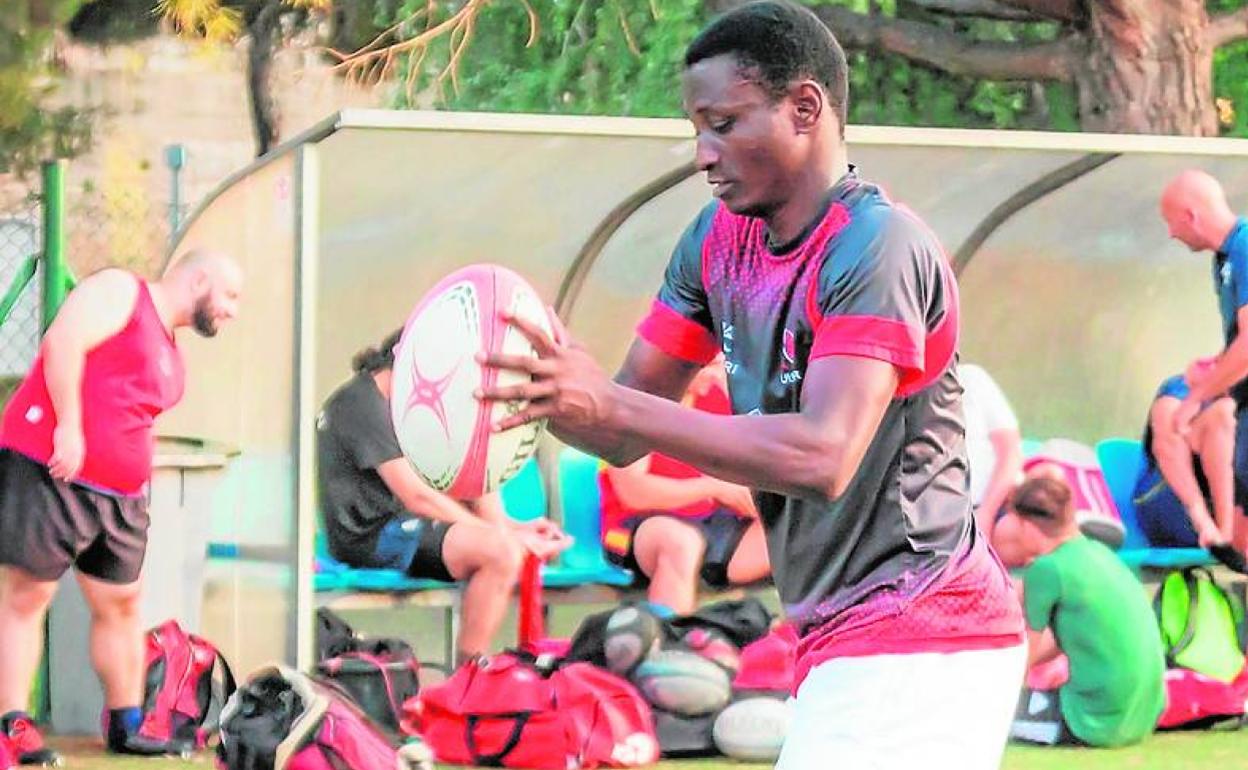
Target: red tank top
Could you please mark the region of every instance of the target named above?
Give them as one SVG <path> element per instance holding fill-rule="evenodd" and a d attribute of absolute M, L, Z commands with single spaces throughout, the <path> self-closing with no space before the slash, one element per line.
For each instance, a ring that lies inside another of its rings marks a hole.
<path fill-rule="evenodd" d="M 602 531 L 607 533 L 632 516 L 649 512 L 631 509 L 620 501 L 607 470 L 603 469 L 599 475 L 599 488 L 601 497 Z M 675 479 L 686 479 L 697 478 L 703 475 L 699 470 L 679 460 L 660 453 L 652 453 L 649 457 L 649 473 L 661 477 Z M 714 387 L 693 400 L 692 407 L 709 413 L 725 415 L 732 413 L 727 394 L 720 388 Z M 708 499 L 676 510 L 665 512 L 678 516 L 695 518 L 711 513 L 716 507 L 714 501 Z"/>
<path fill-rule="evenodd" d="M 140 280 L 135 307 L 124 329 L 87 352 L 82 377 L 82 419 L 85 443 L 85 460 L 76 482 L 126 496 L 141 494 L 150 477 L 154 447 L 153 425 L 155 417 L 178 402 L 184 391 L 185 369 L 174 339 L 161 322 L 146 283 Z M 46 465 L 52 453 L 52 440 L 56 419 L 44 377 L 44 358 L 42 350 L 26 378 L 9 402 L 0 421 L 0 444 Z"/>

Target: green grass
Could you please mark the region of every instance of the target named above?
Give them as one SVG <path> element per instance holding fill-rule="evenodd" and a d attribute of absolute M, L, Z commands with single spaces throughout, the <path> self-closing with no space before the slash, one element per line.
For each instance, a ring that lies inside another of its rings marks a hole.
<path fill-rule="evenodd" d="M 1002 770 L 1185 770 L 1189 768 L 1220 768 L 1228 770 L 1248 766 L 1248 731 L 1215 731 L 1210 732 L 1174 733 L 1158 735 L 1137 746 L 1115 750 L 1030 748 L 1010 746 Z M 75 739 L 54 742 L 67 754 L 67 770 L 185 770 L 212 767 L 208 755 L 202 755 L 188 762 L 180 760 L 114 759 L 106 757 L 92 740 Z M 761 770 L 767 765 L 752 765 L 720 760 L 690 760 L 678 762 L 663 762 L 658 767 L 662 770 Z"/>

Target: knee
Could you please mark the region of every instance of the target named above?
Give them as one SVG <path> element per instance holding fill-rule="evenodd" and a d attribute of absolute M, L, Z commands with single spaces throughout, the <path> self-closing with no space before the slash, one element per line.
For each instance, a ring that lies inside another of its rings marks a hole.
<path fill-rule="evenodd" d="M 683 573 L 692 573 L 698 570 L 704 555 L 705 543 L 699 534 L 686 527 L 682 527 L 667 534 L 656 542 L 656 561 L 676 571 Z"/>
<path fill-rule="evenodd" d="M 500 530 L 492 530 L 488 537 L 483 537 L 480 542 L 479 564 L 484 568 L 489 569 L 506 577 L 513 582 L 518 579 L 524 560 L 524 549 L 517 539 Z"/>
<path fill-rule="evenodd" d="M 118 592 L 105 598 L 96 601 L 91 608 L 92 617 L 96 622 L 115 623 L 124 623 L 137 622 L 139 617 L 139 592 L 136 586 L 134 591 Z"/>
<path fill-rule="evenodd" d="M 56 582 L 35 581 L 13 576 L 11 572 L 0 583 L 0 599 L 7 610 L 17 615 L 26 616 L 38 615 L 45 611 L 56 590 Z"/>

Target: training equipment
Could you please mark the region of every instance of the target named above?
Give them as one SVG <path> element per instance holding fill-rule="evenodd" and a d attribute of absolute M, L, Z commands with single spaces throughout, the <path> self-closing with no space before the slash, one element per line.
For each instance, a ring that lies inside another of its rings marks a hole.
<path fill-rule="evenodd" d="M 781 699 L 766 697 L 755 697 L 738 701 L 724 709 L 715 720 L 712 732 L 716 747 L 726 756 L 743 761 L 772 762 L 777 759 L 789 728 L 791 714 L 790 705 Z"/>
<path fill-rule="evenodd" d="M 691 651 L 676 649 L 669 649 L 651 653 L 636 669 L 630 678 L 653 707 L 682 716 L 698 716 L 719 710 L 727 704 L 731 694 L 729 675 L 723 668 Z"/>
<path fill-rule="evenodd" d="M 696 627 L 688 630 L 681 639 L 682 643 L 692 651 L 725 669 L 731 675 L 735 675 L 740 667 L 741 659 L 741 651 L 726 635 L 714 628 Z"/>
<path fill-rule="evenodd" d="M 1239 597 L 1222 587 L 1208 570 L 1201 568 L 1189 568 L 1168 573 L 1155 596 L 1153 606 L 1159 625 L 1168 668 L 1186 668 L 1223 682 L 1233 682 L 1244 668 L 1244 653 L 1248 635 L 1245 610 Z"/>
<path fill-rule="evenodd" d="M 222 713 L 221 739 L 216 751 L 216 765 L 219 770 L 378 770 L 431 770 L 431 766 L 416 752 L 399 753 L 347 696 L 334 688 L 288 668 L 277 666 L 261 668 L 229 699 Z"/>
<path fill-rule="evenodd" d="M 413 648 L 403 639 L 371 637 L 358 633 L 342 618 L 327 608 L 317 610 L 317 642 L 319 661 L 315 670 L 322 679 L 331 682 L 347 694 L 376 725 L 392 735 L 401 731 L 402 703 L 418 694 L 421 683 L 428 680 L 429 668 L 446 675 L 444 667 L 435 665 L 427 667 L 420 664 Z"/>
<path fill-rule="evenodd" d="M 216 732 L 218 717 L 225 702 L 235 690 L 235 680 L 229 666 L 217 648 L 205 639 L 186 632 L 174 619 L 148 631 L 146 638 L 144 694 L 142 722 L 137 734 L 142 739 L 164 745 L 167 754 L 182 754 L 204 747 L 209 737 Z"/>
<path fill-rule="evenodd" d="M 588 663 L 561 663 L 518 653 L 505 652 L 491 657 L 473 659 L 456 670 L 445 682 L 422 689 L 419 697 L 405 704 L 405 723 L 420 734 L 440 763 L 553 770 L 602 767 L 639 767 L 652 764 L 660 756 L 651 710 L 626 680 Z"/>
<path fill-rule="evenodd" d="M 444 278 L 418 303 L 408 319 L 395 353 L 390 413 L 401 449 L 414 467 L 430 485 L 456 499 L 474 499 L 497 489 L 520 469 L 533 453 L 544 429 L 545 421 L 534 421 L 503 433 L 492 433 L 493 424 L 525 407 L 525 401 L 483 402 L 473 395 L 478 389 L 522 383 L 527 375 L 483 367 L 475 360 L 478 354 L 534 355 L 533 347 L 519 330 L 503 319 L 504 312 L 529 321 L 552 336 L 551 320 L 538 293 L 517 273 L 497 265 L 479 264 L 462 268 Z"/>
<path fill-rule="evenodd" d="M 657 651 L 663 636 L 661 621 L 651 613 L 632 606 L 625 606 L 616 610 L 608 617 L 603 636 L 603 656 L 606 668 L 616 674 L 623 676 L 629 675 L 644 658 Z"/>

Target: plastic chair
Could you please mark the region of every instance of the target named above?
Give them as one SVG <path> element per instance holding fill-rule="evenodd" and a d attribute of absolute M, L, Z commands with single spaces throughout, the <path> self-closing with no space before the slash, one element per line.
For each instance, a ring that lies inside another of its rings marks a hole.
<path fill-rule="evenodd" d="M 510 519 L 520 522 L 527 522 L 539 519 L 546 515 L 548 508 L 548 499 L 538 463 L 535 457 L 528 460 L 518 473 L 506 482 L 500 490 L 504 509 Z"/>
<path fill-rule="evenodd" d="M 550 587 L 562 587 L 586 584 L 597 584 L 622 587 L 632 585 L 632 573 L 607 562 L 601 546 L 601 500 L 598 477 L 600 466 L 599 459 L 572 448 L 566 448 L 560 454 L 558 461 L 558 480 L 563 513 L 563 528 L 575 541 L 562 555 L 558 564 L 545 567 L 543 571 L 543 585 Z"/>
<path fill-rule="evenodd" d="M 1131 568 L 1171 569 L 1212 564 L 1216 562 L 1203 548 L 1152 548 L 1140 528 L 1133 498 L 1135 485 L 1144 465 L 1145 459 L 1141 441 L 1122 438 L 1112 438 L 1101 441 L 1096 448 L 1098 459 L 1126 531 L 1124 542 L 1118 553 L 1121 559 Z"/>

